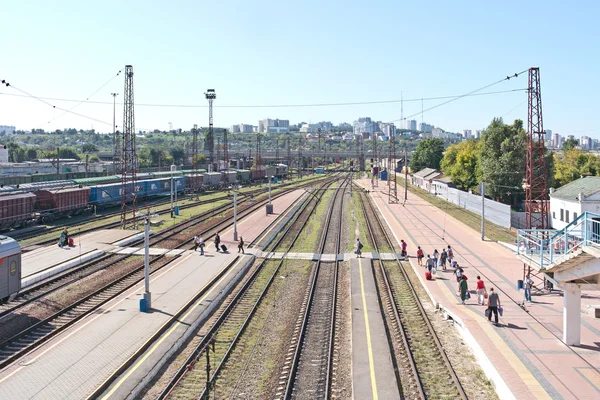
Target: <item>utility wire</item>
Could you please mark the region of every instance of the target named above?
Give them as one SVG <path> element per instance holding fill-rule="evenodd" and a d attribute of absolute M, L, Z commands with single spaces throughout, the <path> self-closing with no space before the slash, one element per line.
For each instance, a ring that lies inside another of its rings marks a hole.
<path fill-rule="evenodd" d="M 79 102 L 68 110 L 57 116 L 53 118 L 46 123 L 40 125 L 35 129 L 38 129 L 43 126 L 52 122 L 68 113 L 71 113 L 73 109 L 84 103 L 89 101 L 89 99 L 99 92 L 101 90 L 121 74 L 122 70 L 119 70 L 118 73 L 111 78 L 101 86 L 84 100 L 79 101 Z"/>
<path fill-rule="evenodd" d="M 364 101 L 360 102 L 330 103 L 294 104 L 249 105 L 213 105 L 214 108 L 282 108 L 305 107 L 321 107 L 344 106 L 382 104 L 394 103 L 438 100 L 449 99 L 456 99 L 465 97 L 501 94 L 505 93 L 526 91 L 527 88 L 515 89 L 491 92 L 478 93 L 449 96 L 440 96 L 434 97 L 397 100 Z M 38 97 L 28 94 L 23 95 L 8 93 L 4 93 L 0 92 L 0 95 L 19 97 L 31 97 L 40 100 L 45 100 L 69 102 L 86 102 L 90 104 L 98 104 L 113 105 L 113 102 L 103 101 L 92 101 L 60 98 L 48 97 Z M 188 108 L 208 108 L 208 105 L 180 104 L 166 104 L 144 103 L 136 103 L 136 107 L 140 106 L 153 107 Z M 116 104 L 122 105 L 121 102 Z"/>
<path fill-rule="evenodd" d="M 476 95 L 476 93 L 505 81 L 509 80 L 513 78 L 516 78 L 522 74 L 529 71 L 529 69 L 525 70 L 492 83 L 462 95 L 451 98 L 451 99 L 428 108 L 419 112 L 415 113 L 403 118 L 394 120 L 388 122 L 397 122 L 411 118 L 423 113 L 440 107 L 462 98 L 470 96 Z M 520 90 L 529 90 L 527 89 L 517 89 Z"/>

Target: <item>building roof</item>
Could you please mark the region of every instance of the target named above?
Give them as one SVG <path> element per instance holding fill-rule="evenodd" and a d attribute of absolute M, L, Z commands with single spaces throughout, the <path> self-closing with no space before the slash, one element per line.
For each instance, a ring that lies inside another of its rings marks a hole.
<path fill-rule="evenodd" d="M 434 172 L 438 172 L 434 169 L 430 168 L 426 168 L 416 173 L 415 172 L 414 176 L 423 178 L 433 173 Z"/>
<path fill-rule="evenodd" d="M 600 192 L 600 177 L 592 176 L 586 176 L 588 177 L 583 177 L 567 184 L 557 189 L 553 193 L 549 194 L 551 198 L 559 198 L 569 200 L 579 200 L 578 196 L 581 192 L 584 197 L 588 197 L 596 193 Z"/>
<path fill-rule="evenodd" d="M 422 178 L 425 180 L 433 180 L 433 179 L 438 177 L 442 175 L 443 174 L 439 171 L 435 170 L 434 171 L 427 175 Z"/>

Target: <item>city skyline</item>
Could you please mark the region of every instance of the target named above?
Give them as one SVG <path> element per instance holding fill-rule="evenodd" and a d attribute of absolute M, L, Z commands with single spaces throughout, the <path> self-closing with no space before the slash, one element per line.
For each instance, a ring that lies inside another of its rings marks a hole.
<path fill-rule="evenodd" d="M 541 5 L 537 17 L 548 19 L 560 17 L 564 24 L 559 32 L 547 24 L 540 24 L 536 48 L 516 30 L 506 29 L 514 18 L 510 5 L 470 3 L 461 8 L 438 1 L 433 4 L 397 4 L 388 0 L 371 6 L 351 5 L 335 1 L 324 4 L 311 1 L 282 3 L 263 1 L 251 5 L 241 1 L 234 7 L 222 4 L 182 2 L 179 7 L 164 8 L 157 3 L 135 2 L 124 4 L 112 1 L 97 5 L 62 0 L 58 6 L 39 3 L 34 14 L 27 5 L 16 2 L 6 5 L 4 11 L 11 17 L 4 22 L 3 53 L 11 55 L 0 76 L 14 87 L 0 86 L 0 124 L 27 130 L 38 128 L 49 130 L 72 128 L 112 131 L 112 93 L 121 93 L 117 98 L 117 126 L 122 119 L 123 76 L 116 73 L 127 64 L 133 65 L 136 108 L 136 130 L 167 130 L 170 124 L 183 129 L 208 123 L 208 109 L 202 94 L 208 87 L 216 89 L 214 124 L 225 127 L 272 116 L 289 121 L 319 121 L 350 122 L 362 115 L 397 124 L 401 117 L 418 122 L 436 121 L 435 125 L 452 132 L 483 129 L 497 116 L 508 122 L 527 118 L 526 74 L 441 106 L 450 99 L 426 100 L 433 97 L 461 96 L 533 66 L 540 66 L 544 117 L 544 126 L 566 135 L 600 137 L 594 93 L 600 89 L 598 81 L 585 78 L 594 75 L 594 59 L 580 57 L 600 33 L 592 17 L 599 6 L 593 2 L 573 7 L 557 4 Z M 334 29 L 330 21 L 403 14 L 414 15 L 403 21 L 403 30 L 397 30 L 397 24 L 382 24 L 378 30 Z M 363 46 L 372 54 L 385 53 L 389 61 L 381 64 L 375 56 L 354 64 L 345 60 Z M 436 56 L 415 64 L 402 55 L 417 53 L 425 47 Z M 309 17 L 316 29 L 303 30 L 289 29 L 289 24 Z M 413 28 L 421 33 L 404 43 L 402 52 L 396 51 L 396 43 Z M 443 32 L 433 29 L 422 32 L 418 24 L 424 17 L 434 26 L 444 26 Z M 538 5 L 515 3 L 522 14 L 532 14 Z M 177 30 L 151 29 L 167 21 L 178 21 Z M 193 28 L 197 15 L 208 15 L 201 30 Z M 279 50 L 260 64 L 254 61 L 257 54 L 271 54 L 273 47 Z M 256 18 L 269 21 L 249 29 L 246 23 Z M 588 88 L 575 96 L 572 87 Z M 497 52 L 511 53 L 511 57 L 497 58 Z M 94 119 L 66 113 L 58 108 L 72 111 Z M 55 99 L 86 100 L 83 104 Z M 276 16 L 289 15 L 292 22 Z M 106 20 L 112 21 L 110 29 L 106 29 Z M 364 102 L 381 102 L 376 104 L 350 104 Z M 43 101 L 28 96 L 44 97 Z"/>

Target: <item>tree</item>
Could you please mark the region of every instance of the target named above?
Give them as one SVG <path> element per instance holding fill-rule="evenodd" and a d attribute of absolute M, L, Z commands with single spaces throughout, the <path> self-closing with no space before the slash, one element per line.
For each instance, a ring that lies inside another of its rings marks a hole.
<path fill-rule="evenodd" d="M 66 147 L 61 147 L 59 150 L 59 158 L 68 159 L 73 159 L 80 160 L 80 158 L 76 151 L 72 148 Z"/>
<path fill-rule="evenodd" d="M 185 154 L 183 147 L 179 146 L 175 147 L 171 147 L 169 151 L 173 160 L 174 163 L 182 163 L 184 162 Z"/>
<path fill-rule="evenodd" d="M 37 159 L 37 150 L 33 148 L 28 148 L 26 154 L 26 156 L 27 160 L 31 161 Z"/>
<path fill-rule="evenodd" d="M 512 125 L 504 124 L 502 118 L 495 118 L 489 126 L 482 133 L 481 142 L 480 165 L 482 177 L 481 181 L 487 184 L 487 194 L 491 197 L 506 203 L 515 202 L 517 196 L 511 196 L 507 193 L 522 193 L 522 185 L 525 173 L 526 161 L 526 147 L 527 137 L 521 120 L 515 120 Z"/>
<path fill-rule="evenodd" d="M 593 175 L 600 176 L 600 158 L 592 154 L 582 152 L 579 148 L 572 148 L 566 151 L 561 155 L 554 153 L 554 168 L 555 170 L 554 177 L 557 186 L 561 186 L 579 178 L 583 175 Z"/>
<path fill-rule="evenodd" d="M 100 161 L 98 155 L 94 154 L 95 155 L 91 155 L 88 160 L 89 163 L 99 163 Z"/>
<path fill-rule="evenodd" d="M 563 151 L 567 151 L 571 149 L 575 148 L 579 145 L 579 141 L 577 139 L 571 138 L 569 139 L 567 139 L 562 145 L 562 149 Z"/>
<path fill-rule="evenodd" d="M 84 143 L 82 147 L 82 152 L 85 153 L 93 153 L 98 151 L 98 150 L 97 146 L 91 143 Z"/>
<path fill-rule="evenodd" d="M 441 160 L 442 160 L 444 151 L 444 144 L 443 140 L 436 138 L 428 138 L 419 143 L 411 158 L 410 166 L 413 171 L 418 171 L 425 168 L 439 169 Z"/>
<path fill-rule="evenodd" d="M 441 163 L 441 168 L 443 172 L 451 177 L 452 181 L 460 189 L 467 191 L 467 190 L 476 188 L 479 180 L 480 170 L 479 162 L 480 156 L 479 140 L 469 140 L 453 145 L 449 146 L 445 153 Z"/>

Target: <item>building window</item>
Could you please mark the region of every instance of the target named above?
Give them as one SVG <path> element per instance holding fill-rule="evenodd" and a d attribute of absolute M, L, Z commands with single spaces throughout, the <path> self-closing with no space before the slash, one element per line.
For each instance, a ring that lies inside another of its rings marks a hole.
<path fill-rule="evenodd" d="M 564 209 L 560 209 L 560 221 L 563 222 L 564 220 Z"/>
<path fill-rule="evenodd" d="M 552 213 L 552 218 L 555 219 L 556 219 L 556 216 L 554 210 Z"/>
<path fill-rule="evenodd" d="M 573 214 L 573 220 L 576 220 L 578 215 L 575 211 Z"/>
<path fill-rule="evenodd" d="M 569 210 L 566 210 L 565 215 L 565 222 L 567 223 L 571 222 L 569 220 Z"/>

